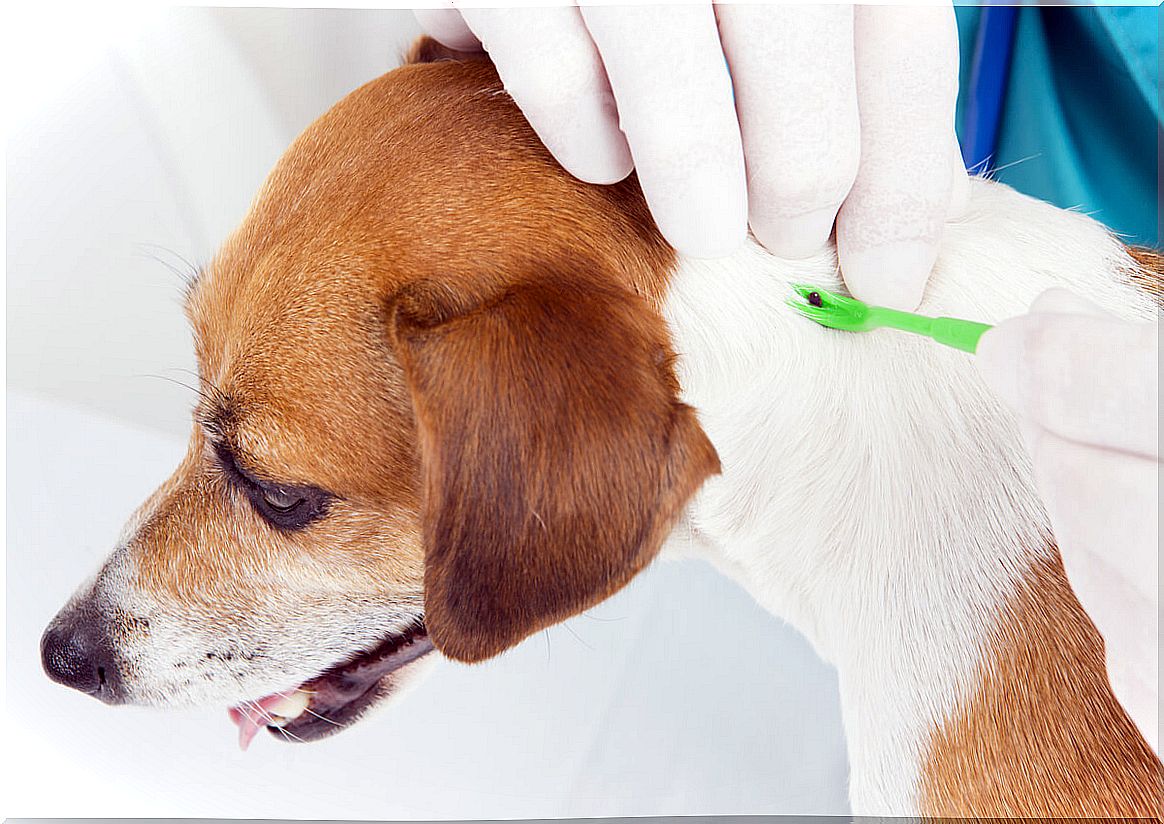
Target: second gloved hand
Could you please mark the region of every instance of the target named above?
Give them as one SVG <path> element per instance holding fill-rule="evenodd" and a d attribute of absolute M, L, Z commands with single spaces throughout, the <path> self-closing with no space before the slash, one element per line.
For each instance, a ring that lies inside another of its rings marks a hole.
<path fill-rule="evenodd" d="M 1038 298 L 1028 314 L 1002 322 L 982 337 L 975 362 L 986 380 L 1018 414 L 1035 472 L 1035 482 L 1046 507 L 1072 588 L 1104 638 L 1109 679 L 1115 695 L 1158 753 L 1159 640 L 1159 504 L 1160 482 L 1159 413 L 1159 324 L 1125 322 L 1065 290 L 1050 290 Z"/>

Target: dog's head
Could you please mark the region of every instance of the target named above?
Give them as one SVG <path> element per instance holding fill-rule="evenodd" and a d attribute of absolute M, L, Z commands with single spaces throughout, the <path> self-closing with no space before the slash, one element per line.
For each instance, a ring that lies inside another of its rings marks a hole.
<path fill-rule="evenodd" d="M 200 390 L 188 452 L 178 469 L 136 512 L 110 559 L 57 616 L 41 641 L 45 667 L 53 678 L 111 703 L 241 703 L 265 712 L 297 685 L 311 703 L 285 730 L 292 738 L 313 739 L 343 727 L 392 690 L 407 666 L 433 648 L 461 661 L 480 661 L 614 593 L 650 561 L 689 497 L 718 464 L 692 410 L 679 402 L 667 331 L 657 309 L 673 254 L 655 231 L 634 181 L 597 188 L 574 181 L 549 157 L 506 95 L 488 61 L 427 60 L 445 54 L 426 40 L 408 64 L 349 95 L 298 138 L 269 177 L 247 218 L 189 290 L 186 307 L 196 340 Z M 239 720 L 248 735 L 260 724 Z"/>

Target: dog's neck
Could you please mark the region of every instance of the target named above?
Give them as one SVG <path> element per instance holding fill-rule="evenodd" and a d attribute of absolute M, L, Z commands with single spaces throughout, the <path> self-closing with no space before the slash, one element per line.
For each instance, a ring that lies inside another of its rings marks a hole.
<path fill-rule="evenodd" d="M 992 669 L 1005 637 L 1020 645 L 1055 627 L 1002 621 L 1027 594 L 1047 604 L 1063 578 L 1013 419 L 982 386 L 968 356 L 891 330 L 858 335 L 824 330 L 792 314 L 783 304 L 792 281 L 838 287 L 834 258 L 828 255 L 790 265 L 752 245 L 726 261 L 680 261 L 663 308 L 674 335 L 684 399 L 695 407 L 721 458 L 723 474 L 706 482 L 667 546 L 668 553 L 699 553 L 742 584 L 764 607 L 798 627 L 837 669 L 851 765 L 851 800 L 857 813 L 901 815 L 934 811 L 955 800 L 958 764 L 945 765 L 941 741 L 960 717 L 986 700 L 983 673 Z M 969 216 L 949 229 L 924 311 L 991 321 L 1022 311 L 1040 290 L 1056 284 L 1073 285 L 1109 307 L 1147 307 L 1136 294 L 1113 278 L 1119 249 L 1094 223 L 979 181 Z M 1088 713 L 1088 707 L 1033 707 L 1015 724 L 1057 723 L 1039 712 Z M 1068 591 L 1059 609 L 1088 624 Z M 987 737 L 998 732 L 972 725 L 960 734 Z"/>

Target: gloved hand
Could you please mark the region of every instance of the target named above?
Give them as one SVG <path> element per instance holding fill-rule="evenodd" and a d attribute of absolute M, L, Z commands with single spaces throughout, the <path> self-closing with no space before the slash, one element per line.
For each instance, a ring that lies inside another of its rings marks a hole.
<path fill-rule="evenodd" d="M 1064 290 L 1050 290 L 1036 300 L 1029 314 L 1005 321 L 981 337 L 975 362 L 988 383 L 1018 412 L 1035 470 L 1035 478 L 1057 538 L 1067 576 L 1079 599 L 1105 639 L 1108 674 L 1114 692 L 1150 744 L 1158 752 L 1159 640 L 1159 503 L 1160 481 L 1159 411 L 1159 324 L 1121 322 L 1095 305 Z"/>
<path fill-rule="evenodd" d="M 917 307 L 936 256 L 944 221 L 965 206 L 967 183 L 954 132 L 958 44 L 952 7 L 931 7 L 706 5 L 700 6 L 423 10 L 416 13 L 424 29 L 447 46 L 462 51 L 487 49 L 507 89 L 550 151 L 569 172 L 591 183 L 612 183 L 637 169 L 644 195 L 662 233 L 676 249 L 699 258 L 727 255 L 743 241 L 749 221 L 756 238 L 773 253 L 795 260 L 824 249 L 835 222 L 842 275 L 854 295 L 869 302 L 906 309 Z"/>

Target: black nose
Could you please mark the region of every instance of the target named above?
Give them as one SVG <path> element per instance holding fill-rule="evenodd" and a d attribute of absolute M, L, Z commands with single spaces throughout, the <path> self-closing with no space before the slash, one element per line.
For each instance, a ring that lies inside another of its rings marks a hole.
<path fill-rule="evenodd" d="M 112 704 L 122 702 L 120 683 L 111 644 L 95 616 L 83 610 L 70 616 L 63 613 L 57 617 L 45 632 L 41 641 L 42 666 L 52 680 Z"/>

